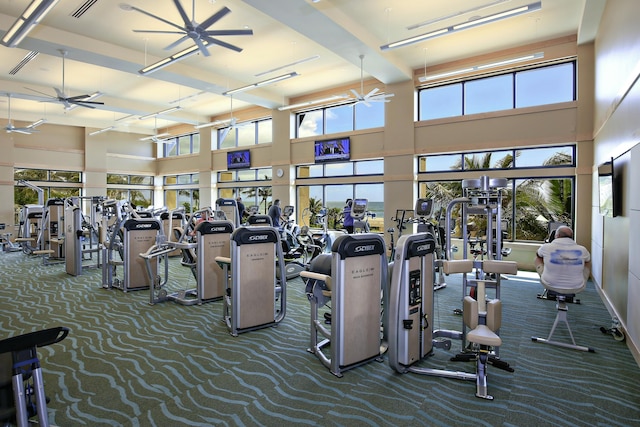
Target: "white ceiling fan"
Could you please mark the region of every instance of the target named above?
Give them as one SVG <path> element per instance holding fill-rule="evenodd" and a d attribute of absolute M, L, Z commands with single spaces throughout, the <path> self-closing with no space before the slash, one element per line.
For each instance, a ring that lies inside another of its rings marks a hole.
<path fill-rule="evenodd" d="M 162 133 L 158 134 L 157 120 L 157 116 L 155 119 L 154 117 L 155 123 L 154 127 L 155 133 L 156 134 L 145 137 L 138 139 L 141 141 L 147 141 L 155 143 L 165 143 L 169 142 L 169 138 L 166 138 L 171 136 L 171 134 L 167 132 Z"/>
<path fill-rule="evenodd" d="M 224 7 L 199 24 L 195 19 L 195 0 L 192 1 L 192 17 L 190 20 L 179 0 L 172 0 L 182 18 L 183 24 L 177 24 L 151 13 L 131 5 L 125 4 L 121 4 L 121 8 L 125 10 L 134 10 L 176 28 L 177 29 L 172 31 L 164 30 L 133 30 L 134 32 L 141 33 L 168 34 L 176 34 L 183 35 L 179 39 L 167 46 L 164 50 L 170 50 L 190 39 L 197 45 L 201 53 L 205 56 L 209 56 L 208 47 L 213 44 L 221 46 L 239 52 L 243 50 L 236 46 L 213 37 L 217 36 L 253 35 L 253 31 L 249 29 L 209 30 L 208 28 L 230 12 L 230 8 Z"/>
<path fill-rule="evenodd" d="M 71 97 L 66 95 L 65 86 L 65 58 L 68 52 L 64 50 L 60 50 L 62 57 L 62 89 L 54 88 L 57 96 L 52 96 L 34 89 L 26 88 L 27 89 L 45 96 L 46 98 L 40 102 L 56 102 L 64 105 L 65 110 L 69 110 L 73 108 L 73 106 L 80 106 L 93 109 L 98 105 L 104 105 L 104 103 L 90 100 L 96 95 L 84 94 L 86 95 L 79 95 Z"/>
<path fill-rule="evenodd" d="M 17 127 L 13 124 L 11 116 L 11 94 L 7 93 L 8 103 L 8 123 L 5 127 L 6 133 L 18 133 L 22 134 L 29 135 L 35 132 L 40 132 L 35 128 L 47 121 L 45 119 L 41 119 L 28 125 L 24 127 Z"/>
<path fill-rule="evenodd" d="M 222 129 L 219 139 L 219 141 L 224 141 L 228 134 L 231 130 L 235 130 L 242 127 L 247 125 L 249 122 L 238 123 L 236 118 L 233 115 L 233 95 L 229 93 L 230 99 L 230 119 L 220 121 L 220 123 L 228 123 L 228 125 Z"/>
<path fill-rule="evenodd" d="M 355 89 L 351 89 L 356 101 L 356 104 L 362 103 L 368 107 L 371 106 L 371 102 L 389 102 L 389 98 L 395 95 L 392 93 L 377 93 L 381 90 L 379 88 L 375 88 L 365 95 L 364 91 L 363 68 L 363 63 L 364 55 L 360 55 L 361 78 L 360 85 L 360 94 Z"/>

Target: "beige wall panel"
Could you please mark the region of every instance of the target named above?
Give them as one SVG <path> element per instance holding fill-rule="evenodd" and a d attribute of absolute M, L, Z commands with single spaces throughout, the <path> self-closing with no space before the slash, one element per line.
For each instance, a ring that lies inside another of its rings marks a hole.
<path fill-rule="evenodd" d="M 150 175 L 155 175 L 156 171 L 156 166 L 155 159 L 127 157 L 107 155 L 106 168 L 109 173 L 135 174 Z"/>
<path fill-rule="evenodd" d="M 21 145 L 36 149 L 63 150 L 77 150 L 84 151 L 84 128 L 78 127 L 54 125 L 45 124 L 38 127 L 39 132 L 26 136 L 17 141 Z"/>
<path fill-rule="evenodd" d="M 15 151 L 15 167 L 35 168 L 80 171 L 84 170 L 84 151 L 78 151 L 49 150 L 40 148 L 36 149 L 20 146 L 16 146 Z"/>
<path fill-rule="evenodd" d="M 193 156 L 179 156 L 175 157 L 158 159 L 156 166 L 156 173 L 160 176 L 176 174 L 194 173 L 198 172 L 198 164 L 197 159 Z"/>
<path fill-rule="evenodd" d="M 556 143 L 573 143 L 576 139 L 575 127 L 576 119 L 576 108 L 575 103 L 566 103 L 564 108 L 554 108 L 550 110 L 542 111 L 538 108 L 509 111 L 499 115 L 497 113 L 472 115 L 455 120 L 442 121 L 438 120 L 421 123 L 416 129 L 416 153 L 442 153 L 491 148 L 511 148 L 515 146 L 535 146 Z"/>
<path fill-rule="evenodd" d="M 139 139 L 142 135 L 117 132 L 108 132 L 93 136 L 87 136 L 88 141 L 97 141 L 105 144 L 109 153 L 123 155 L 155 158 L 157 146 L 159 145 L 151 141 L 140 141 Z"/>

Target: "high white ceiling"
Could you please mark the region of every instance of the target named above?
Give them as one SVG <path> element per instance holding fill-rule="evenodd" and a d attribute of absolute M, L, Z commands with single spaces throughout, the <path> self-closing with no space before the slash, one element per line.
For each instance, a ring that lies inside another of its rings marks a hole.
<path fill-rule="evenodd" d="M 17 48 L 0 47 L 0 123 L 4 126 L 8 117 L 7 93 L 11 94 L 11 116 L 14 121 L 30 122 L 45 117 L 47 122 L 101 129 L 113 125 L 123 132 L 153 133 L 155 126 L 165 127 L 183 123 L 195 124 L 209 121 L 211 117 L 229 112 L 232 100 L 221 92 L 294 71 L 300 76 L 232 96 L 234 110 L 254 105 L 273 109 L 288 104 L 290 98 L 345 85 L 360 89 L 360 55 L 364 55 L 364 79 L 374 78 L 384 84 L 411 80 L 413 71 L 459 59 L 576 33 L 581 43 L 595 37 L 599 15 L 592 10 L 601 10 L 605 0 L 543 0 L 541 10 L 396 49 L 383 51 L 382 45 L 534 2 L 527 0 L 179 0 L 190 18 L 195 8 L 195 21 L 200 23 L 224 7 L 232 11 L 208 28 L 215 30 L 251 28 L 253 35 L 218 37 L 242 49 L 240 53 L 216 45 L 209 47 L 210 56 L 195 55 L 147 76 L 140 76 L 138 70 L 192 45 L 191 39 L 169 51 L 163 49 L 179 38 L 178 34 L 138 33 L 132 30 L 175 30 L 172 26 L 134 10 L 126 11 L 123 2 L 172 22 L 183 25 L 173 0 L 61 0 Z M 78 108 L 66 112 L 61 103 L 40 102 L 43 96 L 35 91 L 53 96 L 63 80 L 61 51 L 66 51 L 64 82 L 67 97 L 100 91 L 105 94 L 97 100 L 105 103 L 96 109 Z M 4 34 L 32 0 L 0 0 L 0 34 Z M 159 111 L 180 105 L 181 111 L 147 120 L 137 120 L 140 115 Z M 40 53 L 14 74 L 9 73 L 31 50 Z M 81 17 L 73 17 L 74 11 L 84 7 Z M 416 30 L 407 27 L 427 23 Z"/>

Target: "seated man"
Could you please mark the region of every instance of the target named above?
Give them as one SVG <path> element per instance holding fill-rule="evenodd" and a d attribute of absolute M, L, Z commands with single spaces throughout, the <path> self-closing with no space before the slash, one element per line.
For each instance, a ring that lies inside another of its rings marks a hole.
<path fill-rule="evenodd" d="M 587 280 L 590 269 L 590 254 L 586 248 L 576 243 L 573 239 L 573 232 L 569 226 L 561 226 L 556 229 L 555 236 L 552 242 L 543 244 L 537 251 L 535 263 L 537 271 L 540 275 L 542 283 L 551 290 L 558 293 L 563 293 L 563 290 L 574 290 L 581 287 Z"/>

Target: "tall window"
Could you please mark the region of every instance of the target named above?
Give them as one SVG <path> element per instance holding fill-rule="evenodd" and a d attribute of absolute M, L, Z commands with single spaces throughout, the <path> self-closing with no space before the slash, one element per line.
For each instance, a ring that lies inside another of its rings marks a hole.
<path fill-rule="evenodd" d="M 305 225 L 313 227 L 322 227 L 322 219 L 318 215 L 322 210 L 326 210 L 328 227 L 332 229 L 342 229 L 343 218 L 342 213 L 347 199 L 367 199 L 367 208 L 368 214 L 366 219 L 372 231 L 383 232 L 384 223 L 384 202 L 383 198 L 384 188 L 384 183 L 367 183 L 365 184 L 338 184 L 316 185 L 303 185 L 297 186 L 297 193 L 298 221 Z"/>
<path fill-rule="evenodd" d="M 235 125 L 219 129 L 217 131 L 218 148 L 222 149 L 238 147 L 243 147 L 272 142 L 272 118 L 261 120 L 237 123 Z"/>
<path fill-rule="evenodd" d="M 507 186 L 503 189 L 502 207 L 503 231 L 507 232 L 507 239 L 513 240 L 542 242 L 548 236 L 548 225 L 552 222 L 562 222 L 572 225 L 575 212 L 574 202 L 575 174 L 567 175 L 558 175 L 559 168 L 575 168 L 575 146 L 560 146 L 554 147 L 518 149 L 444 155 L 424 156 L 419 157 L 419 196 L 433 198 L 437 206 L 444 211 L 452 200 L 463 195 L 462 179 L 479 179 L 478 174 L 470 172 L 483 171 L 492 176 L 500 177 L 491 171 L 499 170 L 516 170 L 518 177 L 507 180 Z M 432 176 L 437 174 L 441 176 L 443 172 L 455 172 L 456 179 L 438 180 L 430 180 Z M 454 233 L 459 231 L 461 227 L 459 215 L 455 220 L 456 226 Z M 473 221 L 476 226 L 482 227 L 482 217 Z"/>
<path fill-rule="evenodd" d="M 187 213 L 200 209 L 200 201 L 198 183 L 199 185 L 199 174 L 195 173 L 193 174 L 170 175 L 164 177 L 164 204 L 170 211 L 179 207 L 184 207 Z"/>
<path fill-rule="evenodd" d="M 296 133 L 295 137 L 299 138 L 326 134 L 346 132 L 357 130 L 366 129 L 384 126 L 384 122 L 385 103 L 381 102 L 372 102 L 367 105 L 363 103 L 350 103 L 297 113 L 296 116 Z"/>
<path fill-rule="evenodd" d="M 198 133 L 191 134 L 173 137 L 162 142 L 162 148 L 160 151 L 164 157 L 169 157 L 193 154 L 196 154 L 200 152 L 200 134 Z"/>
<path fill-rule="evenodd" d="M 380 159 L 297 166 L 296 176 L 300 185 L 296 186 L 298 211 L 296 216 L 299 223 L 315 227 L 321 227 L 322 223 L 319 219 L 318 215 L 324 208 L 327 213 L 328 227 L 342 229 L 342 213 L 347 199 L 363 198 L 368 200 L 368 210 L 370 214 L 367 218 L 372 231 L 382 231 L 384 215 L 384 185 L 380 182 L 384 171 L 384 161 Z M 344 184 L 335 178 L 344 176 L 361 176 L 360 183 L 356 184 Z"/>
<path fill-rule="evenodd" d="M 42 190 L 43 198 L 45 202 L 50 198 L 65 198 L 81 195 L 82 181 L 82 173 L 74 171 L 66 171 L 39 169 L 30 169 L 16 168 L 14 171 L 14 178 L 17 182 L 14 188 L 14 203 L 16 208 L 26 204 L 34 204 L 38 203 L 39 192 L 30 186 L 34 186 Z M 29 185 L 19 182 L 22 180 L 27 181 Z"/>
<path fill-rule="evenodd" d="M 233 171 L 224 171 L 218 173 L 218 197 L 223 198 L 234 198 L 241 197 L 246 209 L 256 206 L 259 212 L 266 214 L 272 201 L 272 189 L 271 185 L 272 175 L 272 168 L 256 168 Z"/>
<path fill-rule="evenodd" d="M 426 120 L 510 109 L 527 107 L 572 101 L 576 99 L 575 80 L 576 70 L 576 61 L 572 61 L 564 63 L 511 72 L 495 76 L 470 78 L 464 81 L 424 88 L 420 90 L 418 99 L 419 105 L 419 120 Z"/>
<path fill-rule="evenodd" d="M 153 176 L 141 175 L 111 174 L 107 174 L 107 197 L 116 200 L 127 200 L 138 207 L 146 208 L 153 205 Z"/>

